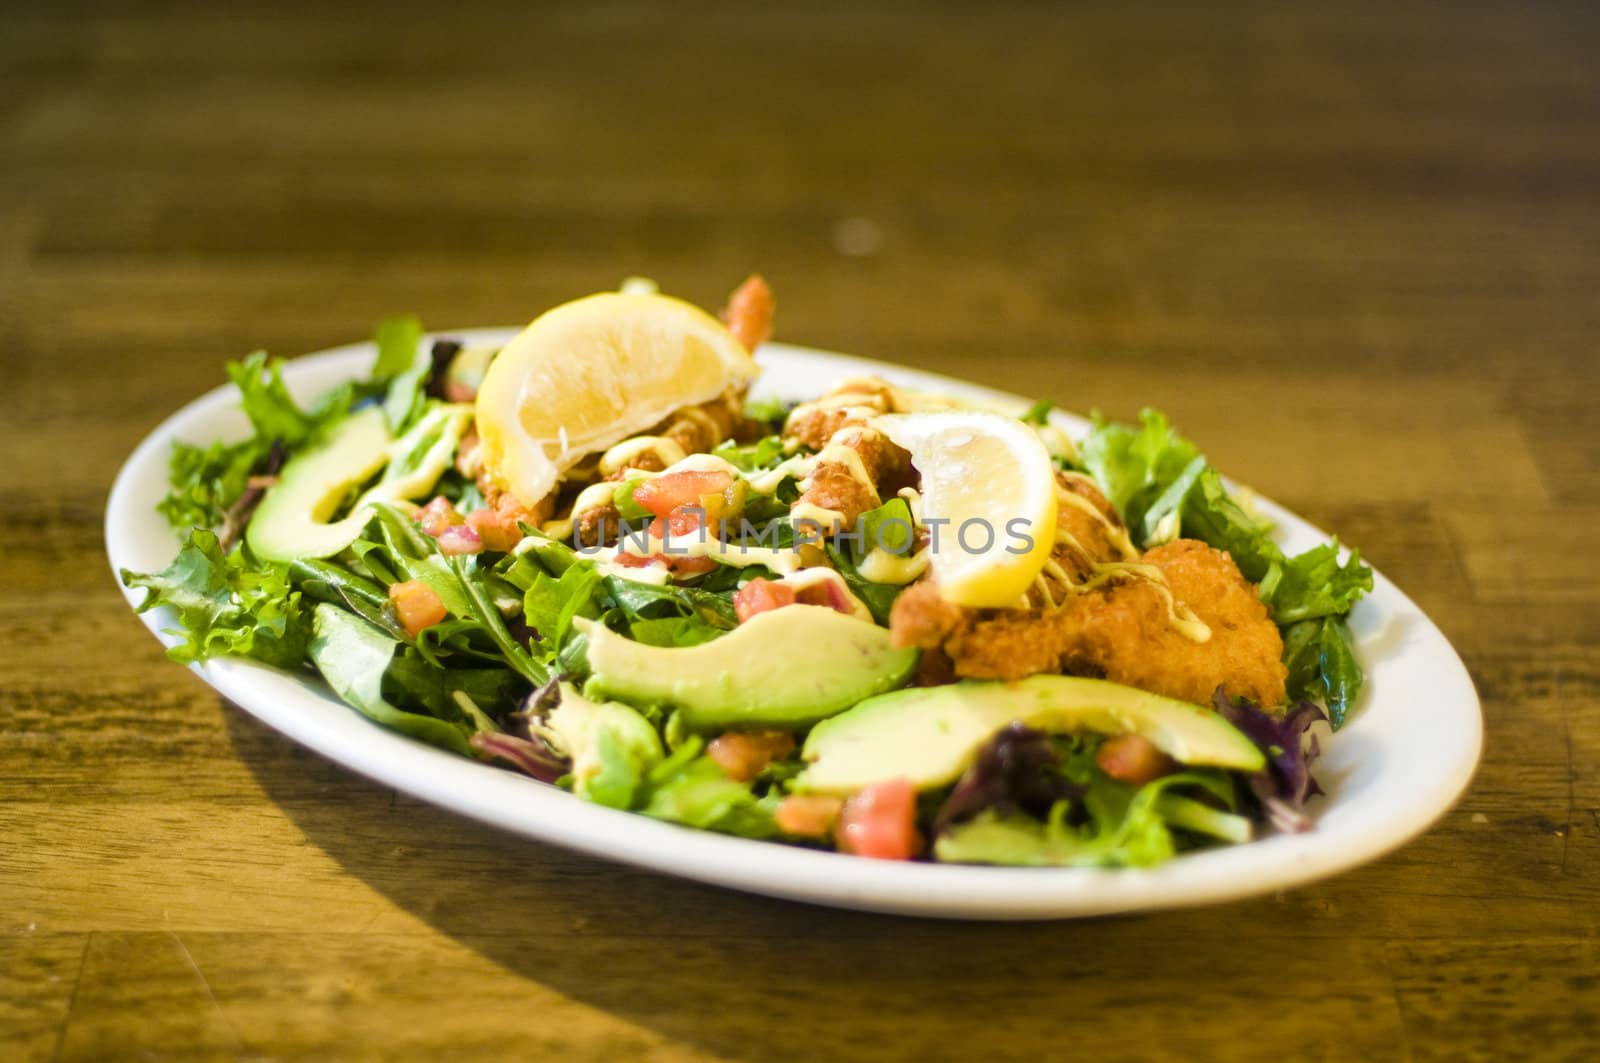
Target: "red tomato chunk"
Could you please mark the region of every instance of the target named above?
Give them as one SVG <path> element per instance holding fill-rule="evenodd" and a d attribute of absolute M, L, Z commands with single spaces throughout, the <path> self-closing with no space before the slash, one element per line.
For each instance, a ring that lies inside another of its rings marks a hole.
<path fill-rule="evenodd" d="M 414 639 L 421 631 L 446 619 L 448 611 L 439 595 L 426 583 L 414 580 L 392 584 L 388 590 L 388 597 L 394 608 L 401 627 Z"/>
<path fill-rule="evenodd" d="M 661 475 L 645 481 L 635 488 L 633 498 L 636 503 L 658 517 L 667 518 L 678 508 L 696 508 L 702 506 L 702 496 L 721 494 L 733 485 L 733 477 L 725 471 L 682 471 Z"/>
<path fill-rule="evenodd" d="M 842 851 L 870 858 L 892 860 L 909 860 L 922 850 L 922 840 L 915 828 L 916 792 L 906 779 L 895 779 L 868 787 L 852 796 L 845 803 L 839 817 L 838 842 Z"/>
<path fill-rule="evenodd" d="M 789 584 L 758 577 L 745 584 L 732 597 L 738 620 L 743 622 L 758 614 L 795 603 L 797 599 L 795 590 Z"/>
<path fill-rule="evenodd" d="M 478 534 L 485 548 L 499 552 L 509 552 L 522 540 L 522 532 L 515 517 L 497 510 L 479 509 L 467 515 L 466 524 Z"/>
<path fill-rule="evenodd" d="M 1129 784 L 1140 785 L 1175 771 L 1177 764 L 1145 737 L 1129 733 L 1113 737 L 1105 741 L 1096 753 L 1096 764 L 1110 777 Z"/>

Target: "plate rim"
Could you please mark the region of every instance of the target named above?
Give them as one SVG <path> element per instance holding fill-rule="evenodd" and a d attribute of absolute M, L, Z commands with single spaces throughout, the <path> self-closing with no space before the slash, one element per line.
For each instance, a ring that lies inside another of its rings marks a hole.
<path fill-rule="evenodd" d="M 298 677 L 250 660 L 223 658 L 189 666 L 210 687 L 284 736 L 353 771 L 432 804 L 525 837 L 608 860 L 746 892 L 829 906 L 906 915 L 985 920 L 1054 919 L 1216 904 L 1301 886 L 1379 859 L 1431 828 L 1464 795 L 1482 755 L 1482 709 L 1467 667 L 1434 622 L 1376 569 L 1374 589 L 1362 605 L 1388 623 L 1417 621 L 1445 684 L 1438 701 L 1455 705 L 1460 730 L 1455 753 L 1423 798 L 1388 821 L 1349 832 L 1351 847 L 1333 852 L 1320 829 L 1194 852 L 1149 869 L 1019 868 L 879 861 L 701 831 L 595 805 L 523 776 L 434 749 L 368 721 L 318 685 L 316 676 Z M 231 384 L 222 384 L 180 407 L 149 432 L 125 459 L 107 498 L 104 533 L 107 555 L 123 597 L 134 606 L 144 595 L 120 582 L 140 526 L 161 521 L 142 483 L 156 467 L 164 484 L 168 449 L 186 425 L 228 418 L 242 425 Z M 790 344 L 767 344 L 756 353 L 766 370 L 789 363 L 839 374 L 877 373 L 906 386 L 939 387 L 1025 409 L 1028 399 L 994 388 L 893 363 Z M 337 380 L 360 375 L 374 348 L 370 341 L 330 348 L 286 360 L 284 379 L 300 400 Z M 476 343 L 504 342 L 517 328 L 438 329 L 428 334 Z M 1268 499 L 1257 498 L 1267 515 L 1301 535 L 1326 533 Z M 294 703 L 309 696 L 341 709 L 345 723 L 329 726 Z M 164 607 L 138 616 L 164 646 L 175 640 L 161 631 L 172 615 Z M 1371 684 L 1360 708 L 1335 741 L 1346 741 L 1371 707 Z M 1089 423 L 1077 415 L 1053 410 L 1051 418 L 1075 434 Z M 1315 807 L 1318 820 L 1338 803 L 1337 790 Z M 363 741 L 349 744 L 350 722 L 358 723 Z M 172 554 L 180 543 L 167 531 Z"/>

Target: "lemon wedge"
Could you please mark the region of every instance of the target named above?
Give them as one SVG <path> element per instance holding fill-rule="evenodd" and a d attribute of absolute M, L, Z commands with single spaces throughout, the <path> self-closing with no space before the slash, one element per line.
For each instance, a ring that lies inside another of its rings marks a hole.
<path fill-rule="evenodd" d="M 921 518 L 930 530 L 930 567 L 942 597 L 956 604 L 975 607 L 1015 607 L 1041 572 L 1053 548 L 1058 506 L 1054 470 L 1048 449 L 1029 426 L 1016 419 L 993 413 L 972 410 L 883 415 L 871 423 L 908 453 L 921 478 Z"/>
<path fill-rule="evenodd" d="M 601 293 L 565 303 L 542 314 L 500 351 L 486 372 L 476 400 L 476 421 L 481 440 L 482 467 L 496 484 L 532 508 L 555 488 L 563 473 L 586 456 L 651 427 L 677 409 L 710 401 L 733 389 L 744 389 L 760 372 L 752 356 L 720 321 L 691 304 L 659 294 L 632 291 Z"/>

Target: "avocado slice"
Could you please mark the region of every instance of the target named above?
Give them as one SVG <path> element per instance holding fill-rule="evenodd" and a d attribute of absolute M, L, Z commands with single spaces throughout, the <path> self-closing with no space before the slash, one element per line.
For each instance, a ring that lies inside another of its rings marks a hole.
<path fill-rule="evenodd" d="M 795 781 L 796 790 L 845 795 L 893 778 L 906 778 L 919 790 L 950 784 L 968 767 L 984 742 L 1012 722 L 1051 732 L 1090 731 L 1110 735 L 1132 732 L 1141 735 L 1181 763 L 1255 772 L 1265 767 L 1265 757 L 1254 743 L 1213 710 L 1102 680 L 1041 674 L 1012 683 L 964 681 L 949 685 L 903 690 L 875 697 L 815 727 L 804 746 L 803 757 L 810 765 Z"/>
<path fill-rule="evenodd" d="M 548 714 L 541 728 L 549 732 L 557 744 L 572 760 L 573 792 L 592 801 L 615 808 L 629 808 L 646 773 L 664 758 L 662 743 L 657 731 L 638 711 L 617 702 L 599 702 L 586 699 L 572 684 L 562 683 L 560 704 Z"/>
<path fill-rule="evenodd" d="M 370 518 L 369 503 L 410 500 L 429 492 L 449 465 L 472 414 L 466 405 L 441 405 L 432 409 L 399 439 L 391 437 L 382 409 L 374 405 L 351 413 L 323 441 L 293 456 L 284 466 L 277 481 L 266 492 L 248 526 L 245 537 L 253 553 L 262 559 L 284 561 L 333 556 L 356 539 Z M 346 497 L 382 467 L 385 475 L 358 499 L 344 519 L 329 521 Z"/>
<path fill-rule="evenodd" d="M 692 731 L 710 733 L 733 729 L 779 728 L 796 731 L 840 712 L 863 699 L 903 684 L 916 663 L 917 651 L 892 647 L 888 630 L 818 605 L 792 605 L 758 614 L 716 640 L 689 647 L 657 647 L 634 642 L 593 621 L 578 619 L 573 622 L 587 634 L 587 658 L 591 673 L 587 690 L 638 702 L 677 706 L 682 722 Z"/>

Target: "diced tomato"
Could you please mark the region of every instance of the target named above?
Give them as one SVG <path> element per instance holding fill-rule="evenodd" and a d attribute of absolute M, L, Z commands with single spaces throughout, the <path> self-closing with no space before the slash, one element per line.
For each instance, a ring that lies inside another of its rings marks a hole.
<path fill-rule="evenodd" d="M 619 566 L 629 568 L 640 568 L 647 567 L 654 563 L 666 560 L 656 555 L 645 556 L 619 552 L 614 559 Z"/>
<path fill-rule="evenodd" d="M 443 496 L 437 496 L 417 511 L 414 518 L 424 533 L 436 538 L 446 529 L 463 523 L 463 518 L 450 501 Z"/>
<path fill-rule="evenodd" d="M 388 597 L 395 610 L 399 624 L 414 639 L 421 631 L 446 619 L 449 611 L 436 591 L 424 582 L 414 580 L 392 584 L 388 589 Z"/>
<path fill-rule="evenodd" d="M 855 794 L 846 801 L 840 813 L 838 833 L 839 846 L 845 852 L 876 859 L 909 860 L 922 850 L 922 840 L 915 828 L 916 792 L 908 780 L 900 778 L 873 785 Z"/>
<path fill-rule="evenodd" d="M 661 475 L 645 481 L 635 488 L 633 498 L 635 502 L 658 517 L 667 517 L 680 507 L 702 507 L 702 497 L 706 495 L 720 495 L 732 486 L 734 477 L 726 471 L 700 471 L 687 470 Z"/>
<path fill-rule="evenodd" d="M 485 548 L 499 552 L 509 552 L 520 542 L 523 536 L 517 521 L 511 514 L 486 508 L 476 510 L 467 516 L 466 522 L 480 537 Z"/>
<path fill-rule="evenodd" d="M 615 557 L 614 562 L 622 567 L 633 568 L 643 568 L 655 563 L 666 563 L 676 574 L 693 575 L 710 571 L 716 567 L 717 562 L 710 558 L 673 555 L 638 555 L 619 552 Z"/>
<path fill-rule="evenodd" d="M 803 837 L 823 838 L 827 836 L 839 816 L 843 802 L 839 798 L 822 795 L 793 794 L 785 797 L 778 805 L 774 813 L 774 819 L 779 829 L 788 834 Z"/>
<path fill-rule="evenodd" d="M 1126 733 L 1106 740 L 1096 753 L 1096 764 L 1110 777 L 1129 784 L 1140 785 L 1177 770 L 1176 762 L 1158 749 L 1149 739 L 1136 734 Z"/>
<path fill-rule="evenodd" d="M 707 515 L 703 508 L 696 506 L 678 507 L 665 517 L 656 517 L 651 522 L 649 533 L 656 538 L 665 540 L 669 534 L 675 537 L 693 536 L 699 538 L 695 533 L 704 526 Z"/>
<path fill-rule="evenodd" d="M 793 750 L 795 744 L 794 737 L 788 732 L 770 730 L 754 732 L 726 732 L 708 744 L 706 752 L 730 778 L 740 781 L 747 781 L 754 778 L 772 761 L 783 757 Z"/>
<path fill-rule="evenodd" d="M 745 584 L 733 595 L 733 602 L 739 622 L 743 622 L 760 613 L 794 604 L 797 599 L 796 591 L 788 584 L 759 577 Z"/>

